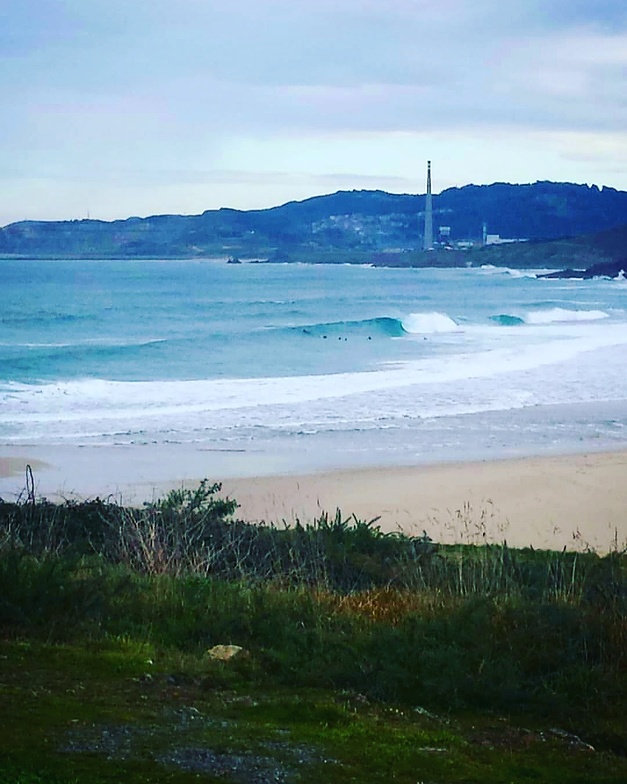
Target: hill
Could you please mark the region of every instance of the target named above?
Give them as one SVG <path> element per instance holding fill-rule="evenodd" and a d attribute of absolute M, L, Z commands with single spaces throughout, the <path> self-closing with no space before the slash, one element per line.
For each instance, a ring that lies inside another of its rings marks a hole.
<path fill-rule="evenodd" d="M 7 256 L 57 257 L 195 257 L 222 255 L 269 258 L 291 257 L 295 252 L 307 260 L 346 260 L 370 261 L 372 254 L 417 250 L 422 246 L 424 195 L 392 194 L 381 191 L 351 191 L 316 197 L 263 210 L 242 211 L 224 208 L 190 216 L 164 215 L 113 221 L 84 220 L 49 222 L 23 220 L 0 229 L 0 254 Z M 538 182 L 526 185 L 496 184 L 447 189 L 433 198 L 435 227 L 448 226 L 451 240 L 480 240 L 485 221 L 489 232 L 505 238 L 524 239 L 534 243 L 602 231 L 627 223 L 627 192 L 567 183 Z M 499 246 L 484 251 L 496 259 L 513 252 Z M 446 265 L 454 262 L 453 255 L 441 258 Z M 533 251 L 521 250 L 524 257 Z"/>

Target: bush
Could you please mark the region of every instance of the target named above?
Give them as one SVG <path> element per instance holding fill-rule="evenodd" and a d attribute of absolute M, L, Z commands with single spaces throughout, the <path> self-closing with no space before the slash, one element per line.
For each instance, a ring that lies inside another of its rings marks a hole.
<path fill-rule="evenodd" d="M 62 639 L 80 635 L 96 638 L 121 637 L 199 655 L 214 644 L 237 643 L 253 651 L 247 677 L 271 678 L 285 684 L 351 688 L 373 698 L 446 707 L 470 705 L 502 709 L 531 708 L 566 713 L 583 709 L 592 715 L 600 706 L 621 705 L 627 688 L 627 555 L 616 551 L 602 558 L 593 553 L 555 553 L 490 546 L 438 546 L 426 535 L 416 538 L 382 532 L 374 520 L 365 522 L 337 513 L 294 528 L 250 525 L 234 518 L 236 502 L 218 497 L 220 486 L 203 482 L 196 491 L 178 491 L 138 510 L 100 501 L 54 505 L 45 501 L 9 504 L 0 501 L 0 621 L 6 632 Z"/>

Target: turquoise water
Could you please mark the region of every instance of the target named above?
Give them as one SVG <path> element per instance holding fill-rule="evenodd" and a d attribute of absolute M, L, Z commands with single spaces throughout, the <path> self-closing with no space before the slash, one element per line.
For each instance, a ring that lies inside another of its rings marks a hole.
<path fill-rule="evenodd" d="M 397 462 L 591 447 L 623 444 L 627 399 L 627 285 L 624 280 L 540 281 L 534 274 L 503 270 L 396 270 L 352 266 L 228 264 L 216 262 L 77 262 L 1 261 L 3 303 L 0 318 L 0 442 L 6 444 L 88 444 L 189 442 L 265 451 L 280 449 L 315 452 L 319 464 L 332 463 Z"/>

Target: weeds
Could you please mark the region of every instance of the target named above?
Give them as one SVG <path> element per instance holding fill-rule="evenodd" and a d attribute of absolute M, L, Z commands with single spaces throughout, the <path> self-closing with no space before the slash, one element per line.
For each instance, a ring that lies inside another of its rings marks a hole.
<path fill-rule="evenodd" d="M 312 523 L 278 527 L 248 524 L 235 518 L 236 502 L 219 497 L 220 486 L 203 482 L 196 491 L 179 490 L 138 510 L 100 500 L 56 505 L 30 498 L 20 504 L 0 502 L 0 620 L 6 636 L 32 635 L 46 639 L 125 639 L 140 645 L 198 655 L 219 642 L 245 645 L 253 654 L 232 676 L 291 685 L 351 688 L 370 698 L 431 705 L 543 710 L 564 716 L 624 705 L 627 688 L 627 556 L 618 550 L 607 555 L 510 549 L 506 544 L 437 545 L 425 534 L 416 538 L 382 532 L 376 522 L 323 514 Z"/>

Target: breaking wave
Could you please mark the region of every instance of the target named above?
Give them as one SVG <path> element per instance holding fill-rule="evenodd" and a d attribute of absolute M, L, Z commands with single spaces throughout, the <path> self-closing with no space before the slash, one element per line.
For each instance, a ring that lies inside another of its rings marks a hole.
<path fill-rule="evenodd" d="M 435 312 L 429 313 L 411 313 L 401 319 L 389 317 L 381 317 L 365 320 L 329 322 L 289 328 L 293 331 L 299 331 L 304 334 L 318 337 L 333 336 L 357 335 L 399 337 L 410 334 L 431 334 L 455 331 L 459 329 L 457 323 L 446 314 Z"/>
<path fill-rule="evenodd" d="M 400 320 L 389 317 L 380 317 L 366 320 L 344 321 L 320 323 L 290 328 L 290 332 L 299 331 L 306 335 L 318 337 L 333 336 L 360 335 L 369 336 L 375 335 L 393 337 L 401 337 L 405 331 Z"/>
<path fill-rule="evenodd" d="M 429 313 L 413 313 L 403 319 L 402 324 L 404 331 L 410 334 L 425 334 L 442 333 L 458 331 L 459 327 L 457 323 L 446 314 L 438 312 L 431 312 Z"/>
<path fill-rule="evenodd" d="M 597 310 L 571 310 L 557 307 L 547 310 L 534 311 L 527 314 L 524 319 L 527 324 L 548 324 L 558 322 L 591 321 L 608 318 L 609 314 L 603 311 Z"/>
<path fill-rule="evenodd" d="M 513 326 L 525 324 L 525 320 L 522 318 L 517 316 L 505 314 L 500 314 L 498 315 L 490 316 L 490 320 L 502 326 Z"/>
<path fill-rule="evenodd" d="M 489 320 L 501 326 L 514 326 L 526 324 L 531 325 L 545 325 L 554 323 L 595 321 L 608 318 L 609 314 L 603 311 L 597 310 L 572 310 L 555 307 L 554 308 L 538 310 L 529 312 L 522 316 L 513 314 L 501 314 L 490 316 Z"/>

